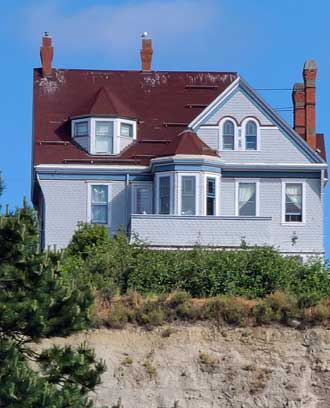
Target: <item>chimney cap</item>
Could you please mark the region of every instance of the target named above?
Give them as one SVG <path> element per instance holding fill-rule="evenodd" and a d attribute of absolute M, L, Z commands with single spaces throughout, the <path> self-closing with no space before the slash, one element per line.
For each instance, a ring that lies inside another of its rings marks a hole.
<path fill-rule="evenodd" d="M 293 87 L 293 90 L 296 91 L 304 91 L 304 83 L 295 83 Z"/>
<path fill-rule="evenodd" d="M 311 59 L 310 60 L 306 60 L 304 64 L 304 70 L 316 70 L 317 68 L 317 64 L 315 60 Z"/>

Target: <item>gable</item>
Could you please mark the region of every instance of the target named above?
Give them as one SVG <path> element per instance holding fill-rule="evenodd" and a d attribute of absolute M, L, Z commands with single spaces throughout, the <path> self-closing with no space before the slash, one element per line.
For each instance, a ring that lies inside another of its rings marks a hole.
<path fill-rule="evenodd" d="M 190 127 L 195 130 L 199 137 L 212 148 L 219 150 L 222 158 L 226 161 L 253 163 L 271 162 L 292 163 L 322 163 L 323 159 L 257 94 L 246 82 L 239 78 L 231 85 L 199 115 L 190 123 Z M 245 123 L 249 118 L 254 119 L 258 124 L 258 128 L 260 144 L 257 151 L 245 151 L 244 146 L 244 137 Z M 222 124 L 227 117 L 235 123 L 235 150 L 221 150 Z"/>
<path fill-rule="evenodd" d="M 256 105 L 252 103 L 244 93 L 238 88 L 234 94 L 227 100 L 216 110 L 207 119 L 204 124 L 207 125 L 215 125 L 219 123 L 222 118 L 227 116 L 232 117 L 240 124 L 246 117 L 253 117 L 257 119 L 262 126 L 274 126 L 274 124 Z"/>

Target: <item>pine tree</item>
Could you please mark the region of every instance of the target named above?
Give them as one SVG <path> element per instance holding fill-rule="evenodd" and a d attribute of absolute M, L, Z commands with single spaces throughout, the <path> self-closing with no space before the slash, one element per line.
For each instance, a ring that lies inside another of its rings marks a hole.
<path fill-rule="evenodd" d="M 66 407 L 79 408 L 92 408 L 93 404 L 88 395 L 100 382 L 100 377 L 105 369 L 104 364 L 96 359 L 94 352 L 83 344 L 77 348 L 55 346 L 38 354 L 33 351 L 29 343 L 53 336 L 66 336 L 88 327 L 90 323 L 90 308 L 93 302 L 93 289 L 87 286 L 82 287 L 66 272 L 61 269 L 60 255 L 56 253 L 43 253 L 38 250 L 38 223 L 34 212 L 25 201 L 23 207 L 10 214 L 0 215 L 0 407 L 23 408 L 62 408 Z"/>

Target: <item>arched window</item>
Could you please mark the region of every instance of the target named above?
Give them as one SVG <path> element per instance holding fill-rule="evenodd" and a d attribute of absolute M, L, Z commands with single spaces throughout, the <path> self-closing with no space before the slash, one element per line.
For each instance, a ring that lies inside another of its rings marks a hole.
<path fill-rule="evenodd" d="M 248 150 L 257 150 L 257 126 L 255 122 L 251 120 L 249 120 L 246 125 L 245 130 L 245 149 Z"/>
<path fill-rule="evenodd" d="M 226 120 L 223 126 L 223 150 L 234 150 L 235 142 L 235 129 L 234 124 L 231 120 Z"/>

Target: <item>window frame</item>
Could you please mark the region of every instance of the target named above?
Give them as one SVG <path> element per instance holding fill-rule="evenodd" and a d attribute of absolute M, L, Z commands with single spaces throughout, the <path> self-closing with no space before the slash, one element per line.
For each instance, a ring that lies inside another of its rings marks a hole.
<path fill-rule="evenodd" d="M 222 151 L 226 152 L 230 152 L 238 150 L 238 129 L 236 121 L 233 118 L 229 117 L 225 117 L 221 119 L 219 129 L 219 134 L 220 132 L 219 139 L 219 150 Z M 223 140 L 224 134 L 224 126 L 227 121 L 231 122 L 233 124 L 234 130 L 234 142 L 233 149 L 224 149 L 224 144 Z"/>
<path fill-rule="evenodd" d="M 84 137 L 89 137 L 90 133 L 90 122 L 87 117 L 83 119 L 73 121 L 72 130 L 73 139 L 78 139 Z M 76 135 L 75 133 L 76 125 L 85 122 L 87 123 L 87 134 L 83 135 Z"/>
<path fill-rule="evenodd" d="M 306 183 L 304 180 L 298 179 L 282 179 L 282 200 L 281 223 L 282 225 L 293 226 L 302 226 L 306 224 Z M 288 184 L 301 184 L 302 186 L 302 221 L 286 221 L 286 185 Z"/>
<path fill-rule="evenodd" d="M 258 217 L 260 216 L 260 180 L 258 179 L 235 179 L 235 216 L 240 217 L 245 217 L 249 218 Z M 253 183 L 256 185 L 256 214 L 252 216 L 243 216 L 239 215 L 239 185 L 242 184 L 250 184 Z"/>
<path fill-rule="evenodd" d="M 173 215 L 174 211 L 174 191 L 173 187 L 174 183 L 173 177 L 173 173 L 165 172 L 163 172 L 163 173 L 155 175 L 156 181 L 156 194 L 154 198 L 155 207 L 156 211 L 156 214 L 164 216 L 169 215 Z M 160 179 L 164 177 L 169 177 L 170 179 L 170 209 L 169 214 L 162 214 L 158 211 L 160 211 L 160 194 L 159 196 L 160 190 Z"/>
<path fill-rule="evenodd" d="M 204 176 L 204 215 L 212 217 L 213 216 L 219 216 L 220 214 L 220 209 L 219 207 L 221 202 L 220 201 L 220 179 L 221 179 L 220 175 L 212 173 L 205 173 Z M 215 195 L 215 214 L 213 215 L 207 215 L 207 179 L 208 179 L 211 178 L 215 179 L 215 190 L 216 188 Z"/>
<path fill-rule="evenodd" d="M 145 188 L 149 190 L 150 198 L 150 208 L 151 212 L 146 214 L 153 214 L 153 187 L 152 182 L 146 182 L 142 183 L 136 183 L 132 184 L 131 208 L 131 214 L 143 214 L 137 212 L 137 190 L 140 188 Z"/>
<path fill-rule="evenodd" d="M 200 180 L 199 174 L 190 172 L 183 172 L 178 174 L 178 187 L 177 192 L 178 196 L 177 199 L 178 207 L 177 211 L 179 216 L 185 216 L 183 217 L 191 216 L 195 216 L 199 215 L 199 211 L 200 211 L 199 207 L 200 187 L 199 189 L 200 182 L 199 178 Z M 186 177 L 186 176 L 195 178 L 195 214 L 188 215 L 182 214 L 182 177 Z"/>
<path fill-rule="evenodd" d="M 93 126 L 92 127 L 93 131 L 91 139 L 93 139 L 93 150 L 95 155 L 114 155 L 116 151 L 116 146 L 117 142 L 115 142 L 116 137 L 115 134 L 115 121 L 113 120 L 106 119 L 106 120 L 102 118 L 93 118 L 92 122 Z M 111 153 L 107 152 L 97 152 L 96 150 L 97 138 L 96 131 L 97 123 L 99 122 L 112 123 L 112 151 Z"/>
<path fill-rule="evenodd" d="M 242 151 L 251 152 L 249 153 L 257 152 L 261 150 L 260 135 L 260 125 L 258 121 L 253 117 L 245 117 L 241 124 L 242 140 Z M 255 123 L 256 127 L 256 149 L 247 149 L 246 146 L 246 128 L 249 121 L 251 121 Z"/>
<path fill-rule="evenodd" d="M 93 225 L 103 225 L 109 227 L 111 224 L 111 192 L 112 194 L 111 188 L 111 184 L 106 182 L 89 182 L 87 185 L 87 190 L 88 188 L 87 195 L 88 199 L 87 200 L 87 222 Z M 107 188 L 107 223 L 92 223 L 92 187 L 94 186 L 106 186 Z"/>
<path fill-rule="evenodd" d="M 121 143 L 121 139 L 133 141 L 137 139 L 137 124 L 135 120 L 123 119 L 123 118 L 95 116 L 95 117 L 88 116 L 84 117 L 78 118 L 71 120 L 71 136 L 73 140 L 77 140 L 77 144 L 80 138 L 87 137 L 88 139 L 88 150 L 89 154 L 95 155 L 106 156 L 111 156 L 119 154 L 121 152 L 120 147 Z M 107 122 L 113 122 L 113 153 L 96 153 L 96 121 Z M 84 136 L 75 136 L 75 124 L 80 122 L 88 122 L 88 134 Z M 133 134 L 132 137 L 125 136 L 121 136 L 121 123 L 131 125 Z"/>

